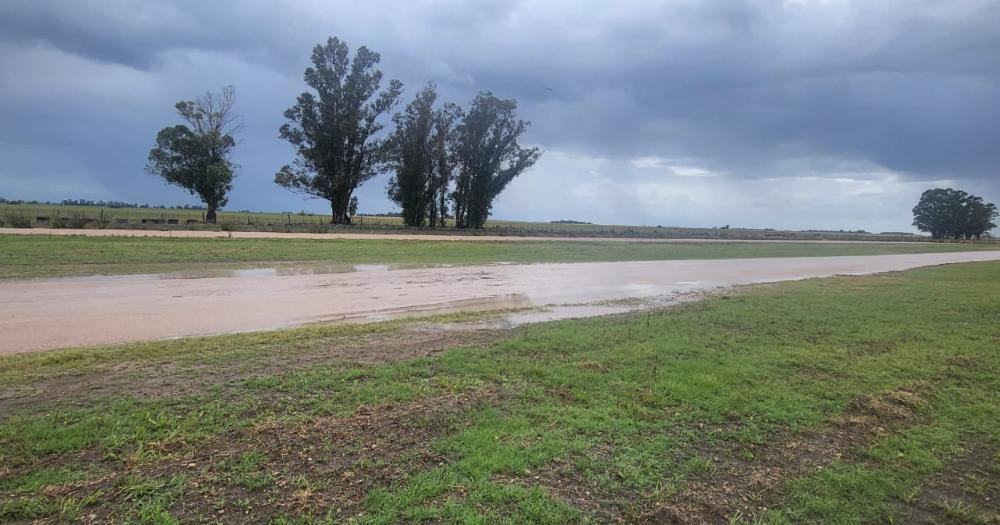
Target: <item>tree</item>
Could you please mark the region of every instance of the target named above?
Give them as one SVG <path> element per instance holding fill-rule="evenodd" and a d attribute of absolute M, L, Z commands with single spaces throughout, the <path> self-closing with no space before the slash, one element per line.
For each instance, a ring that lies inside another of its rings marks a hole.
<path fill-rule="evenodd" d="M 401 113 L 397 113 L 393 118 L 396 128 L 390 139 L 389 165 L 395 170 L 395 174 L 390 180 L 387 188 L 389 197 L 401 207 L 404 223 L 409 226 L 443 226 L 447 211 L 447 192 L 452 176 L 453 167 L 449 145 L 456 116 L 460 111 L 456 105 L 450 103 L 435 111 L 434 106 L 437 97 L 436 86 L 430 82 Z"/>
<path fill-rule="evenodd" d="M 489 92 L 480 92 L 473 101 L 467 113 L 462 116 L 456 128 L 453 149 L 457 169 L 456 186 L 452 196 L 455 206 L 456 226 L 460 228 L 482 228 L 489 215 L 494 200 L 513 179 L 534 164 L 542 154 L 538 148 L 521 148 L 516 139 L 527 129 L 528 122 L 516 119 L 516 101 L 499 99 Z"/>
<path fill-rule="evenodd" d="M 413 101 L 408 104 L 403 112 L 394 115 L 393 120 L 396 128 L 390 139 L 389 165 L 395 170 L 395 175 L 389 180 L 388 191 L 389 198 L 401 207 L 401 215 L 406 226 L 422 226 L 426 224 L 428 216 L 428 205 L 434 201 L 434 196 L 429 190 L 434 171 L 432 135 L 434 131 L 434 105 L 437 95 L 434 85 L 430 83 L 418 93 Z"/>
<path fill-rule="evenodd" d="M 978 239 L 996 226 L 992 221 L 998 216 L 997 207 L 991 203 L 985 203 L 982 198 L 960 190 L 936 188 L 927 190 L 923 193 L 920 200 L 913 210 L 915 226 L 922 231 L 930 232 L 933 238 Z"/>
<path fill-rule="evenodd" d="M 206 222 L 216 222 L 216 210 L 226 205 L 238 166 L 229 158 L 236 144 L 235 136 L 242 128 L 238 116 L 233 111 L 235 92 L 231 86 L 227 86 L 219 93 L 208 93 L 194 101 L 180 101 L 175 106 L 178 113 L 188 125 L 178 125 L 164 128 L 158 133 L 155 146 L 148 155 L 147 171 L 162 178 L 168 183 L 181 187 L 198 196 L 206 206 Z"/>
<path fill-rule="evenodd" d="M 435 113 L 434 127 L 434 133 L 431 139 L 433 147 L 432 158 L 434 169 L 428 188 L 429 197 L 428 212 L 429 224 L 432 228 L 438 226 L 444 228 L 448 214 L 448 194 L 455 169 L 455 158 L 451 149 L 456 137 L 455 124 L 462 114 L 462 110 L 457 104 L 447 103 Z"/>
<path fill-rule="evenodd" d="M 375 176 L 384 155 L 385 142 L 377 137 L 383 126 L 378 120 L 395 105 L 402 91 L 402 84 L 397 80 L 391 80 L 387 88 L 380 92 L 382 72 L 374 67 L 380 60 L 380 55 L 363 46 L 357 49 L 352 60 L 346 43 L 330 37 L 327 42 L 314 47 L 312 55 L 313 66 L 306 69 L 303 79 L 314 92 L 303 92 L 295 105 L 284 112 L 287 123 L 281 126 L 279 134 L 296 148 L 297 157 L 293 164 L 282 167 L 275 176 L 276 183 L 294 192 L 328 200 L 331 207 L 331 224 L 345 224 L 350 222 L 349 208 L 353 193 L 361 184 Z"/>
<path fill-rule="evenodd" d="M 998 217 L 998 213 L 997 206 L 992 203 L 986 203 L 981 197 L 970 195 L 967 200 L 964 234 L 966 239 L 979 239 L 985 234 L 996 227 L 996 224 L 992 221 Z"/>

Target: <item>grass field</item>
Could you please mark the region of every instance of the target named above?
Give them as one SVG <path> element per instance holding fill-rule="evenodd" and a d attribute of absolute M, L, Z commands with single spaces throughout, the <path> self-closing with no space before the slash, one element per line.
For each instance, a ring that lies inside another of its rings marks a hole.
<path fill-rule="evenodd" d="M 31 520 L 156 523 L 386 523 L 409 522 L 490 523 L 687 522 L 756 523 L 999 523 L 1000 500 L 1000 263 L 975 263 L 864 277 L 839 277 L 755 287 L 676 308 L 619 317 L 545 323 L 507 332 L 436 332 L 416 329 L 407 323 L 329 327 L 146 343 L 105 349 L 59 351 L 0 358 L 0 521 Z"/>
<path fill-rule="evenodd" d="M 187 229 L 223 228 L 228 229 L 278 231 L 282 230 L 323 232 L 378 231 L 406 230 L 399 216 L 358 216 L 351 226 L 328 227 L 329 216 L 320 214 L 223 211 L 218 214 L 218 225 L 196 224 L 204 220 L 203 211 L 197 210 L 142 208 L 108 208 L 93 206 L 12 204 L 0 204 L 0 226 L 71 227 Z M 481 233 L 517 235 L 668 238 L 781 239 L 871 240 L 911 241 L 923 240 L 920 236 L 894 233 L 874 234 L 860 232 L 812 231 L 791 231 L 767 229 L 719 228 L 694 228 L 653 225 L 648 226 L 511 221 L 492 219 L 485 224 L 485 230 L 419 230 L 425 233 L 448 234 L 458 232 L 469 234 Z M 38 221 L 39 217 L 47 218 L 44 223 Z"/>
<path fill-rule="evenodd" d="M 257 267 L 292 262 L 342 264 L 377 263 L 428 264 L 458 264 L 608 261 L 627 261 L 748 257 L 775 257 L 920 253 L 957 251 L 998 248 L 994 243 L 964 244 L 856 243 L 852 244 L 756 243 L 692 243 L 688 244 L 601 242 L 491 242 L 371 240 L 235 239 L 195 239 L 0 235 L 0 278 L 88 275 L 108 275 Z"/>

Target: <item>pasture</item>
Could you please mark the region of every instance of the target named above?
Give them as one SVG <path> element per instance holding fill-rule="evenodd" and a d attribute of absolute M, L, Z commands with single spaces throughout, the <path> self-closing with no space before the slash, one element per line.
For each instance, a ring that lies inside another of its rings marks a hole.
<path fill-rule="evenodd" d="M 433 331 L 407 320 L 360 326 L 332 326 L 0 357 L 0 520 L 166 523 L 342 523 L 450 522 L 473 523 L 727 522 L 731 523 L 874 522 L 996 523 L 1000 516 L 1000 353 L 1000 263 L 973 263 L 862 277 L 838 277 L 750 287 L 687 305 L 638 314 L 532 325 L 509 331 Z M 467 313 L 446 320 L 471 320 Z"/>
<path fill-rule="evenodd" d="M 511 242 L 467 241 L 352 239 L 312 240 L 306 239 L 214 239 L 0 235 L 0 278 L 13 278 L 179 272 L 289 266 L 304 263 L 318 263 L 335 265 L 374 264 L 441 264 L 464 265 L 496 263 L 580 262 L 850 255 L 871 255 L 944 252 L 997 249 L 997 243 L 802 243 L 788 242 L 748 243 L 649 243 L 574 241 L 552 242 L 539 241 Z"/>
<path fill-rule="evenodd" d="M 275 213 L 242 211 L 220 211 L 217 225 L 204 224 L 204 211 L 198 210 L 148 208 L 113 208 L 90 206 L 0 203 L 0 226 L 13 227 L 199 229 L 215 229 L 261 231 L 349 232 L 354 231 L 408 231 L 398 216 L 363 215 L 355 217 L 354 225 L 329 227 L 329 215 L 294 212 Z M 422 229 L 425 234 L 446 234 L 452 233 L 590 237 L 689 238 L 726 239 L 920 241 L 925 239 L 915 235 L 891 232 L 883 234 L 837 231 L 793 231 L 766 229 L 731 228 L 726 225 L 714 228 L 693 228 L 658 225 L 637 226 L 629 225 L 510 221 L 491 219 L 486 222 L 484 230 L 455 230 L 451 220 L 447 229 Z"/>

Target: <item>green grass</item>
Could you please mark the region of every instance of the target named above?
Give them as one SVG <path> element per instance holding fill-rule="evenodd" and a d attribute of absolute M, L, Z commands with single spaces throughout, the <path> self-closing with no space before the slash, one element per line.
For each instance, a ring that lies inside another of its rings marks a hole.
<path fill-rule="evenodd" d="M 612 224 L 581 224 L 488 219 L 485 225 L 486 230 L 510 234 L 531 234 L 591 236 L 620 236 L 739 238 L 790 238 L 878 240 L 912 240 L 913 235 L 892 233 L 883 234 L 843 231 L 796 231 L 768 229 L 671 227 Z M 59 218 L 74 220 L 87 219 L 104 224 L 108 227 L 122 227 L 118 221 L 126 221 L 130 224 L 139 224 L 143 219 L 164 221 L 175 218 L 183 227 L 188 220 L 203 221 L 204 210 L 192 210 L 143 208 L 110 208 L 91 206 L 12 204 L 0 204 L 0 225 L 20 227 L 29 224 L 39 227 L 57 225 Z M 314 227 L 324 226 L 331 216 L 322 214 L 259 212 L 223 210 L 218 213 L 218 223 L 236 227 L 259 228 L 268 224 L 279 227 L 286 224 Z M 404 227 L 400 216 L 365 215 L 357 217 L 348 229 L 359 230 L 369 229 L 384 230 Z M 48 217 L 48 224 L 37 223 L 37 217 Z M 453 226 L 455 221 L 448 219 L 447 226 Z"/>
<path fill-rule="evenodd" d="M 920 394 L 911 416 L 877 423 L 883 429 L 844 443 L 843 454 L 825 459 L 820 469 L 782 465 L 788 477 L 764 497 L 768 510 L 729 516 L 750 523 L 845 523 L 904 522 L 908 506 L 925 499 L 924 486 L 970 449 L 987 451 L 976 485 L 985 493 L 1000 480 L 1000 263 L 975 263 L 864 277 L 843 277 L 783 283 L 651 313 L 532 325 L 493 345 L 461 347 L 433 356 L 392 363 L 317 362 L 298 368 L 275 367 L 207 386 L 196 393 L 152 398 L 129 394 L 86 395 L 22 405 L 0 422 L 0 515 L 15 520 L 90 512 L 121 521 L 165 523 L 216 519 L 218 509 L 276 523 L 356 522 L 561 523 L 637 521 L 673 504 L 690 487 L 725 482 L 731 464 L 749 468 L 777 458 L 795 462 L 785 443 L 814 439 L 837 426 L 860 400 L 907 388 Z M 140 369 L 147 349 L 150 367 L 158 367 L 176 350 L 178 367 L 190 369 L 193 382 L 204 367 L 263 358 L 267 349 L 290 356 L 306 340 L 331 335 L 309 329 L 73 351 L 73 358 L 93 365 L 64 380 L 97 382 L 116 363 L 95 357 L 110 351 Z M 47 388 L 58 388 L 67 362 L 28 355 L 0 359 L 2 370 L 34 369 L 30 378 L 7 374 L 2 387 L 9 398 L 43 378 Z M 932 501 L 939 522 L 968 517 L 986 523 L 998 518 L 980 499 Z M 97 476 L 113 470 L 113 478 L 81 488 L 80 476 Z M 57 484 L 41 495 L 29 490 L 44 483 Z"/>
<path fill-rule="evenodd" d="M 748 257 L 777 257 L 892 254 L 998 249 L 997 244 L 943 244 L 871 243 L 814 244 L 782 242 L 760 243 L 675 243 L 587 242 L 566 241 L 552 242 L 523 242 L 360 240 L 248 239 L 194 239 L 0 235 L 0 278 L 125 274 L 228 269 L 297 263 L 344 265 L 367 263 L 429 264 L 459 264 L 610 261 L 627 261 Z"/>

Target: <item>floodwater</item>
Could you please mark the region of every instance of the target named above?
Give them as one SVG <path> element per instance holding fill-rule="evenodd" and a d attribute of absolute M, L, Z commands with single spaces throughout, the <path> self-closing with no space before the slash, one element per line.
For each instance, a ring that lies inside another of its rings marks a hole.
<path fill-rule="evenodd" d="M 562 318 L 612 314 L 685 300 L 722 287 L 836 275 L 878 273 L 947 263 L 1000 260 L 1000 251 L 896 255 L 549 264 L 414 268 L 378 265 L 354 267 L 352 271 L 322 272 L 312 265 L 301 271 L 272 269 L 240 270 L 211 275 L 164 275 L 94 278 L 38 279 L 0 282 L 0 354 L 200 335 L 263 330 L 328 322 L 365 322 L 413 315 L 472 310 L 519 310 L 503 318 L 512 324 Z"/>

